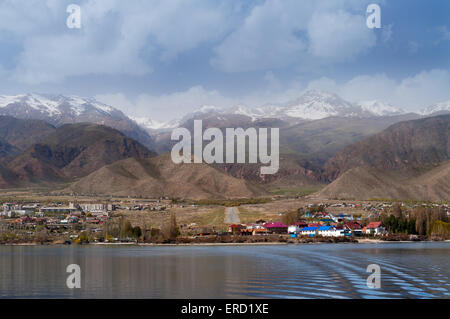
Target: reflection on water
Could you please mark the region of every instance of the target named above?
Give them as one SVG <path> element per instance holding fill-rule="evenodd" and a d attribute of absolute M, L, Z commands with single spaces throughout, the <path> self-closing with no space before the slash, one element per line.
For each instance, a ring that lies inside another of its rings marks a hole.
<path fill-rule="evenodd" d="M 43 247 L 0 247 L 0 297 L 79 298 L 450 298 L 450 243 L 388 243 L 384 244 L 327 244 L 276 246 L 167 247 L 100 247 L 96 246 L 68 247 L 55 246 Z M 70 290 L 66 286 L 66 266 L 74 263 L 80 265 L 82 270 L 82 288 Z M 382 289 L 369 289 L 366 284 L 367 275 L 366 268 L 370 264 L 380 264 Z"/>

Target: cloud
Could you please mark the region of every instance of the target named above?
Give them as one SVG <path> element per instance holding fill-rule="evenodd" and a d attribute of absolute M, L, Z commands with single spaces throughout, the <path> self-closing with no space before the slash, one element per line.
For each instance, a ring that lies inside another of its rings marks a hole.
<path fill-rule="evenodd" d="M 376 41 L 376 36 L 370 29 L 365 26 L 365 18 L 360 15 L 354 15 L 344 11 L 340 10 L 336 12 L 319 12 L 314 14 L 311 19 L 308 28 L 308 32 L 310 40 L 310 45 L 309 50 L 314 56 L 326 58 L 333 60 L 348 60 L 366 51 L 375 45 Z"/>
<path fill-rule="evenodd" d="M 211 60 L 211 64 L 219 70 L 230 73 L 281 68 L 294 65 L 302 66 L 312 62 L 326 64 L 349 60 L 373 47 L 376 42 L 376 37 L 373 31 L 367 28 L 365 18 L 365 8 L 363 2 L 347 1 L 306 1 L 286 0 L 282 1 L 268 0 L 254 7 L 241 26 L 233 32 L 221 43 L 215 49 L 215 55 Z M 350 13 L 354 10 L 358 13 Z"/>
<path fill-rule="evenodd" d="M 436 28 L 440 36 L 437 42 L 439 43 L 445 41 L 450 41 L 450 30 L 446 27 L 448 26 L 440 26 Z"/>
<path fill-rule="evenodd" d="M 390 24 L 382 27 L 381 35 L 381 39 L 383 43 L 387 43 L 391 41 L 393 37 L 393 24 Z"/>
<path fill-rule="evenodd" d="M 311 14 L 311 5 L 303 2 L 303 9 L 297 1 L 288 0 L 284 1 L 273 1 L 269 0 L 260 5 L 253 8 L 251 12 L 246 18 L 243 24 L 232 33 L 219 45 L 215 49 L 215 57 L 212 58 L 211 62 L 216 68 L 226 72 L 239 72 L 283 67 L 291 64 L 299 60 L 307 49 L 306 40 L 300 34 L 296 34 L 296 31 L 300 31 L 305 29 L 308 15 Z"/>
<path fill-rule="evenodd" d="M 207 90 L 200 86 L 195 86 L 186 90 L 157 96 L 146 94 L 142 94 L 138 96 L 133 100 L 129 100 L 122 94 L 111 94 L 97 95 L 96 98 L 104 103 L 117 107 L 127 114 L 134 116 L 149 117 L 156 120 L 167 120 L 180 117 L 204 105 L 211 105 L 223 107 L 229 107 L 235 104 L 236 100 L 224 96 L 216 90 Z"/>
<path fill-rule="evenodd" d="M 96 95 L 98 100 L 120 109 L 130 116 L 139 117 L 148 117 L 154 120 L 165 121 L 181 117 L 205 105 L 225 108 L 241 104 L 250 107 L 255 107 L 270 104 L 282 104 L 296 99 L 309 89 L 316 89 L 335 93 L 352 102 L 368 100 L 377 100 L 390 103 L 395 106 L 410 111 L 416 111 L 435 103 L 450 100 L 450 71 L 442 69 L 427 70 L 400 80 L 392 79 L 385 74 L 363 75 L 357 76 L 347 81 L 339 83 L 332 79 L 324 77 L 313 80 L 305 84 L 298 80 L 283 84 L 273 73 L 269 72 L 265 75 L 267 86 L 238 97 L 230 97 L 217 90 L 208 90 L 201 86 L 194 86 L 184 91 L 180 91 L 169 94 L 157 95 L 142 94 L 133 99 L 129 99 L 123 93 Z"/>
<path fill-rule="evenodd" d="M 221 38 L 230 28 L 238 15 L 233 15 L 238 8 L 231 2 L 214 2 L 206 0 L 180 1 L 182 0 L 125 1 L 111 0 L 107 1 L 91 0 L 80 1 L 82 12 L 82 26 L 80 30 L 67 28 L 65 24 L 67 16 L 66 7 L 69 1 L 40 1 L 34 0 L 28 1 L 17 0 L 0 2 L 0 37 L 2 31 L 14 35 L 22 47 L 22 52 L 18 55 L 16 67 L 13 71 L 13 79 L 24 83 L 35 84 L 50 82 L 57 82 L 69 77 L 93 74 L 110 75 L 114 74 L 139 76 L 150 73 L 154 64 L 174 59 L 180 54 L 208 42 Z"/>
<path fill-rule="evenodd" d="M 450 99 L 450 74 L 449 70 L 441 69 L 435 69 L 427 71 L 423 71 L 415 75 L 399 80 L 392 79 L 385 74 L 365 75 L 357 76 L 346 82 L 341 83 L 337 83 L 333 80 L 328 78 L 322 78 L 312 81 L 308 85 L 308 89 L 312 88 L 325 90 L 336 93 L 344 98 L 354 102 L 362 100 L 379 100 L 387 102 L 410 111 L 417 110 L 432 104 Z"/>
<path fill-rule="evenodd" d="M 421 44 L 416 41 L 409 41 L 408 44 L 408 49 L 410 54 L 416 54 L 419 50 L 421 46 Z"/>

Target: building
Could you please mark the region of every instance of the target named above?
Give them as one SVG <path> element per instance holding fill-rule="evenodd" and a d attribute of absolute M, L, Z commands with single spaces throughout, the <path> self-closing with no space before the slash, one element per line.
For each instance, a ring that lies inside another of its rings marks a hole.
<path fill-rule="evenodd" d="M 364 229 L 363 227 L 363 231 L 365 234 L 374 235 L 380 235 L 386 233 L 386 231 L 385 227 L 382 226 L 382 222 L 370 222 Z"/>
<path fill-rule="evenodd" d="M 273 222 L 271 223 L 266 223 L 264 226 L 267 230 L 268 233 L 279 234 L 286 234 L 288 230 L 288 226 L 283 224 L 280 222 Z"/>
<path fill-rule="evenodd" d="M 244 226 L 239 224 L 231 224 L 233 225 L 229 225 L 228 230 L 228 232 L 234 235 L 240 235 L 241 233 L 241 229 L 244 229 Z"/>
<path fill-rule="evenodd" d="M 253 235 L 261 234 L 265 234 L 267 231 L 267 230 L 263 225 L 259 224 L 249 224 L 251 225 L 247 225 L 247 232 L 249 232 Z"/>
<path fill-rule="evenodd" d="M 290 225 L 288 228 L 288 234 L 293 234 L 298 235 L 300 233 L 301 229 L 301 228 L 296 225 Z"/>
<path fill-rule="evenodd" d="M 350 221 L 344 224 L 344 229 L 348 230 L 352 234 L 358 236 L 362 235 L 362 228 L 360 224 L 358 222 L 354 221 Z"/>
<path fill-rule="evenodd" d="M 97 203 L 81 203 L 79 205 L 82 211 L 92 213 L 96 213 L 105 212 L 108 210 L 108 206 L 107 204 Z"/>
<path fill-rule="evenodd" d="M 40 210 L 41 213 L 62 213 L 69 214 L 76 211 L 77 209 L 73 206 L 63 207 L 65 206 L 56 206 L 54 207 L 41 207 Z"/>
<path fill-rule="evenodd" d="M 305 227 L 301 229 L 301 235 L 304 236 L 308 236 L 312 237 L 315 236 L 319 227 L 315 226 L 313 227 Z"/>
<path fill-rule="evenodd" d="M 318 236 L 319 235 L 320 235 L 324 237 L 335 237 L 336 233 L 336 228 L 333 226 L 322 226 L 317 229 Z"/>

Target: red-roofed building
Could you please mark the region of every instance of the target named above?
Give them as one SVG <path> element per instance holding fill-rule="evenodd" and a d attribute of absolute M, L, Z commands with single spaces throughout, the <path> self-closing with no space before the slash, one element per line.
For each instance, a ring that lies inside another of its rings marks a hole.
<path fill-rule="evenodd" d="M 264 224 L 264 226 L 267 230 L 268 231 L 266 232 L 279 234 L 283 234 L 287 233 L 288 227 L 288 226 L 283 224 L 283 223 L 278 222 L 274 222 L 272 223 L 268 223 Z"/>
<path fill-rule="evenodd" d="M 382 222 L 370 222 L 363 230 L 364 233 L 369 234 L 378 235 L 386 233 L 386 231 L 385 227 L 382 226 Z"/>
<path fill-rule="evenodd" d="M 302 221 L 297 221 L 299 222 L 295 222 L 293 225 L 299 227 L 299 228 L 308 227 L 308 224 L 306 222 Z"/>
<path fill-rule="evenodd" d="M 238 235 L 242 232 L 240 231 L 246 228 L 242 225 L 238 224 L 231 224 L 233 225 L 229 225 L 228 230 L 228 232 L 234 234 L 234 235 Z"/>
<path fill-rule="evenodd" d="M 344 229 L 345 229 L 351 232 L 352 234 L 357 235 L 361 235 L 362 233 L 362 227 L 358 222 L 354 221 L 349 221 L 344 224 Z"/>

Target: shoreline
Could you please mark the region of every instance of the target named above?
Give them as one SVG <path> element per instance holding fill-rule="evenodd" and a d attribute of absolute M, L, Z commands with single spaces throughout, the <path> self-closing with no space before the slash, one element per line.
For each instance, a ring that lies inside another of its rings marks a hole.
<path fill-rule="evenodd" d="M 434 240 L 412 241 L 390 241 L 375 239 L 360 239 L 355 242 L 338 242 L 334 243 L 328 242 L 297 242 L 299 243 L 291 242 L 265 242 L 243 243 L 166 243 L 168 244 L 162 243 L 97 243 L 75 244 L 69 245 L 57 243 L 56 244 L 52 243 L 43 244 L 37 243 L 12 243 L 0 244 L 0 246 L 69 246 L 67 247 L 76 246 L 74 247 L 83 246 L 131 246 L 140 247 L 138 246 L 147 247 L 172 247 L 203 246 L 265 246 L 288 245 L 334 244 L 378 244 L 401 243 L 415 243 L 450 242 L 450 240 L 442 240 L 438 241 Z"/>

